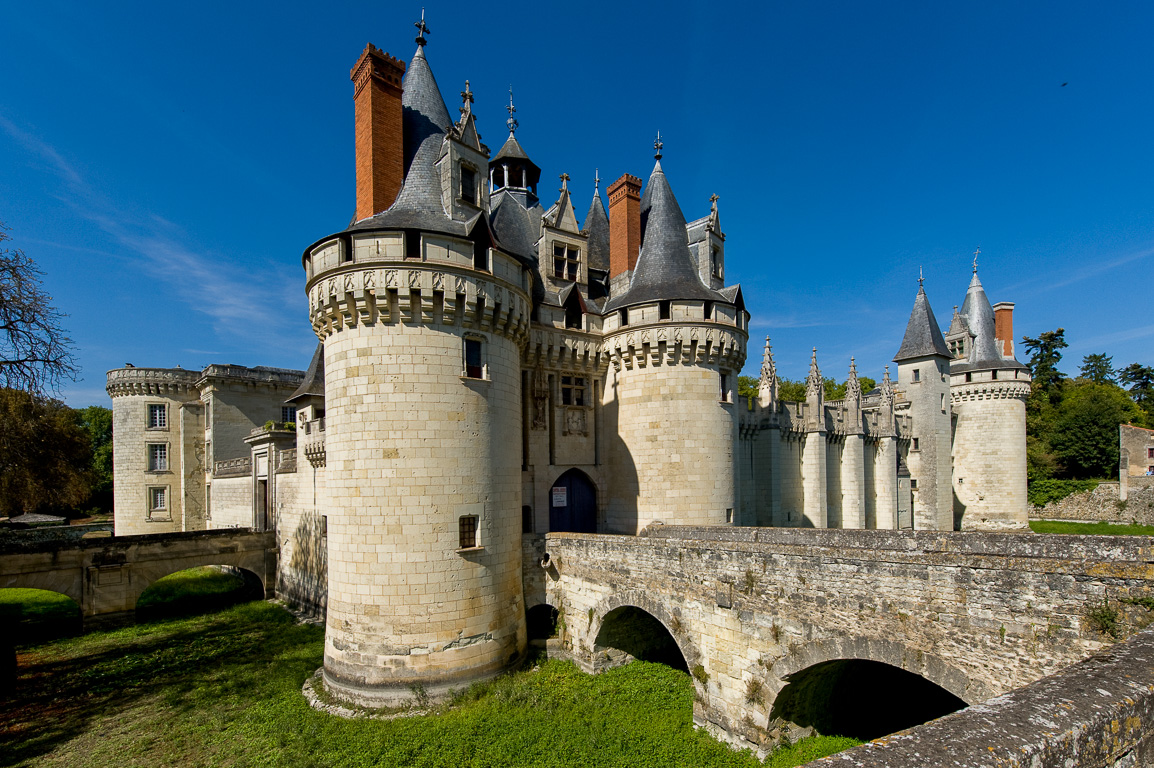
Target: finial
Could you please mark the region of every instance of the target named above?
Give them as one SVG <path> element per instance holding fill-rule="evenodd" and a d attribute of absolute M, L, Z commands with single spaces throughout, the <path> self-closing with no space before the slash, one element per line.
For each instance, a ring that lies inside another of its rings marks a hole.
<path fill-rule="evenodd" d="M 562 188 L 558 191 L 563 192 L 567 191 L 567 183 L 570 177 L 567 173 L 563 173 L 558 176 L 562 182 Z"/>
<path fill-rule="evenodd" d="M 710 196 L 711 206 L 712 208 L 716 209 L 717 205 L 717 201 L 719 200 L 719 196 L 715 193 Z"/>
<path fill-rule="evenodd" d="M 513 92 L 510 84 L 509 91 L 509 105 L 507 106 L 507 110 L 509 117 L 507 120 L 507 124 L 511 138 L 514 135 L 515 131 L 519 125 L 518 121 L 512 115 L 517 111 L 513 101 Z"/>
<path fill-rule="evenodd" d="M 415 40 L 418 45 L 422 47 L 426 45 L 427 41 L 424 36 L 431 33 L 426 24 L 425 23 L 425 10 L 422 6 L 421 17 L 419 22 L 414 23 L 414 25 L 418 30 L 418 35 Z"/>
<path fill-rule="evenodd" d="M 919 289 L 924 291 L 924 278 L 922 268 L 923 267 L 919 266 L 919 276 L 918 280 L 919 284 Z"/>
<path fill-rule="evenodd" d="M 655 154 L 655 159 L 660 160 L 662 157 L 662 153 L 663 143 L 661 137 L 660 131 L 658 131 L 656 138 L 654 142 Z"/>
<path fill-rule="evenodd" d="M 599 173 L 599 169 L 595 168 L 595 195 L 599 194 L 599 180 L 600 182 Z"/>
<path fill-rule="evenodd" d="M 980 247 L 977 247 L 973 255 L 974 256 L 973 263 L 973 273 L 976 274 L 977 272 L 978 256 L 980 253 Z"/>
<path fill-rule="evenodd" d="M 463 116 L 470 111 L 470 104 L 474 102 L 474 97 L 472 92 L 471 92 L 469 80 L 466 80 L 465 86 L 465 90 L 460 93 L 464 105 L 458 109 Z"/>

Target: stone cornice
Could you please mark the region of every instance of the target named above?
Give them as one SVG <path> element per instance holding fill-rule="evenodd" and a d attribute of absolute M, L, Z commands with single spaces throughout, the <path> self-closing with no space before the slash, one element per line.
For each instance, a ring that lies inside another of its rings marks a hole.
<path fill-rule="evenodd" d="M 113 369 L 107 373 L 106 389 L 111 397 L 134 395 L 177 397 L 181 396 L 198 395 L 197 382 L 200 377 L 200 372 L 181 369 L 133 368 Z"/>
<path fill-rule="evenodd" d="M 523 290 L 491 274 L 447 265 L 410 262 L 388 267 L 367 267 L 360 265 L 326 273 L 325 277 L 314 282 L 309 291 L 310 318 L 315 332 L 321 341 L 342 330 L 359 325 L 381 323 L 436 324 L 497 333 L 509 337 L 519 345 L 524 344 L 528 335 L 530 319 L 530 300 Z"/>
<path fill-rule="evenodd" d="M 726 369 L 736 374 L 745 362 L 747 334 L 733 326 L 707 322 L 673 322 L 665 321 L 658 324 L 627 326 L 607 335 L 602 342 L 602 352 L 617 370 L 659 364 L 702 364 Z"/>
<path fill-rule="evenodd" d="M 575 330 L 545 329 L 533 327 L 529 335 L 529 339 L 523 354 L 523 366 L 530 369 L 538 367 L 553 370 L 568 370 L 595 375 L 603 374 L 607 369 L 608 359 L 602 356 L 602 344 L 598 335 Z"/>
<path fill-rule="evenodd" d="M 1004 399 L 1015 399 L 1025 401 L 1031 390 L 1031 384 L 1029 380 L 998 380 L 951 384 L 950 391 L 950 400 L 952 405 L 970 401 Z"/>

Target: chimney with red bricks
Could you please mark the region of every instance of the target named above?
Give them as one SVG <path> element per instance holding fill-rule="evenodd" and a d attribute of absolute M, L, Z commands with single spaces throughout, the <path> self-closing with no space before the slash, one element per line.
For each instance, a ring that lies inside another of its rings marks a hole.
<path fill-rule="evenodd" d="M 1005 357 L 1014 357 L 1013 332 L 1013 321 L 1012 317 L 1015 304 L 1011 302 L 999 302 L 993 306 L 995 318 L 995 338 L 1002 344 L 1001 354 Z"/>
<path fill-rule="evenodd" d="M 369 43 L 349 74 L 354 86 L 355 118 L 356 220 L 367 218 L 390 207 L 396 199 L 403 181 L 402 77 L 405 71 L 405 64 Z"/>
<path fill-rule="evenodd" d="M 610 280 L 634 269 L 638 259 L 641 242 L 640 211 L 640 200 L 641 180 L 634 176 L 625 174 L 608 187 L 610 230 Z"/>

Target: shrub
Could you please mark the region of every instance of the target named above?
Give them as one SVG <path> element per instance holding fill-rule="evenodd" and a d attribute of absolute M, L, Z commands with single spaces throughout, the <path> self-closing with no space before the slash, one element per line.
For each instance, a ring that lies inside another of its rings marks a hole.
<path fill-rule="evenodd" d="M 1042 479 L 1029 482 L 1027 496 L 1029 504 L 1040 507 L 1055 502 L 1075 493 L 1083 491 L 1091 491 L 1097 487 L 1100 481 L 1096 480 L 1072 480 Z"/>
<path fill-rule="evenodd" d="M 1118 639 L 1120 634 L 1118 610 L 1110 605 L 1108 599 L 1104 599 L 1100 606 L 1091 607 L 1086 614 L 1090 626 L 1097 631 L 1114 639 Z"/>

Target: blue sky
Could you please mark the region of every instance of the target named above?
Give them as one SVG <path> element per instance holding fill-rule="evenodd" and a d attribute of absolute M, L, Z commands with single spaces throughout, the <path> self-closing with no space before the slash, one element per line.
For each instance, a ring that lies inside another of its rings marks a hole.
<path fill-rule="evenodd" d="M 427 7 L 430 63 L 453 114 L 466 78 L 470 80 L 483 139 L 495 152 L 505 138 L 507 88 L 515 89 L 520 142 L 543 170 L 541 197 L 551 203 L 558 173 L 569 172 L 580 215 L 588 204 L 595 167 L 606 183 L 626 172 L 648 178 L 656 131 L 665 139 L 663 166 L 687 218 L 706 215 L 711 193 L 719 194 L 729 279 L 741 282 L 753 320 L 747 373 L 756 374 L 764 336 L 770 334 L 782 376 L 803 378 L 814 345 L 824 373 L 842 379 L 854 354 L 860 373 L 877 378 L 898 347 L 923 268 L 928 296 L 942 326 L 965 295 L 974 248 L 981 246 L 980 274 L 992 301 L 1014 300 L 1016 337 L 1064 327 L 1069 345 L 1062 368 L 1073 374 L 1085 354 L 1104 352 L 1117 364 L 1154 364 L 1154 315 L 1148 310 L 1154 253 L 1154 71 L 1148 55 L 1154 7 L 1147 3 L 881 3 L 637 4 L 591 2 L 567 6 L 445 3 Z M 105 404 L 104 371 L 124 365 L 201 367 L 212 362 L 304 368 L 316 342 L 308 325 L 300 257 L 303 247 L 349 223 L 354 206 L 351 67 L 368 41 L 405 60 L 411 58 L 419 3 L 66 4 L 41 1 L 7 7 L 0 67 L 0 216 L 14 242 L 39 262 L 77 348 L 84 379 L 63 388 L 69 405 Z"/>

